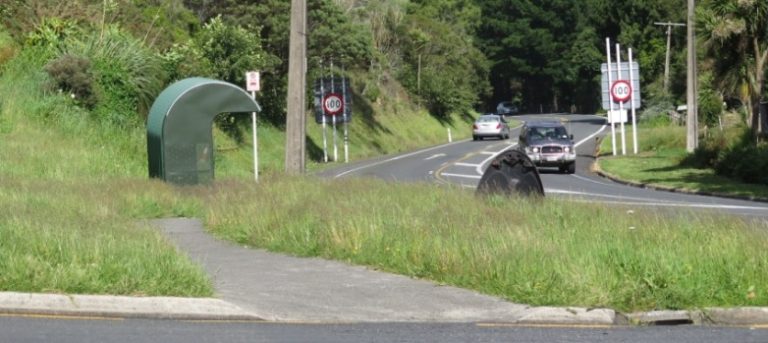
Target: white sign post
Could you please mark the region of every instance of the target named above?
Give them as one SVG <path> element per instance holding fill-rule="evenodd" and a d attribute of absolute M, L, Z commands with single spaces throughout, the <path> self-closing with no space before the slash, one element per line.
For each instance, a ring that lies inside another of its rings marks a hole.
<path fill-rule="evenodd" d="M 621 55 L 620 45 L 616 44 L 616 63 L 611 63 L 612 55 L 611 50 L 610 39 L 606 37 L 606 52 L 608 63 L 601 64 L 601 88 L 602 108 L 608 111 L 609 122 L 611 123 L 612 131 L 613 154 L 616 155 L 616 139 L 614 123 L 619 120 L 621 124 L 622 146 L 622 153 L 626 155 L 625 123 L 629 123 L 628 114 L 630 108 L 632 112 L 633 138 L 635 148 L 635 153 L 637 153 L 637 145 L 636 110 L 642 107 L 640 87 L 640 82 L 638 77 L 640 70 L 639 64 L 633 60 L 632 49 L 629 49 L 629 62 L 621 62 Z M 615 103 L 618 103 L 620 110 L 614 110 Z M 628 71 L 628 80 L 626 74 L 623 75 L 623 71 Z M 624 104 L 629 101 L 631 104 Z"/>
<path fill-rule="evenodd" d="M 616 149 L 616 138 L 615 127 L 613 117 L 614 113 L 613 106 L 613 101 L 609 101 L 609 122 L 611 126 L 612 144 L 612 153 L 614 156 L 617 154 Z M 612 79 L 611 64 L 612 66 L 611 59 L 610 39 L 606 37 L 606 46 L 608 74 L 608 81 L 609 85 L 613 83 Z"/>
<path fill-rule="evenodd" d="M 334 156 L 334 161 L 338 161 L 337 133 L 336 124 L 337 120 L 336 119 L 338 114 L 344 111 L 344 106 L 342 96 L 336 93 L 328 93 L 323 99 L 323 107 L 326 114 L 332 116 L 333 132 Z"/>
<path fill-rule="evenodd" d="M 337 111 L 329 111 L 329 107 L 325 107 L 326 113 L 332 115 L 333 142 L 334 153 L 333 158 L 334 162 L 338 161 L 337 131 L 336 120 L 336 114 L 341 107 L 343 103 L 335 92 L 335 87 L 333 69 L 333 61 L 331 58 L 330 64 L 331 86 L 331 93 L 336 96 L 333 98 L 340 100 L 331 104 Z M 324 100 L 324 106 L 326 106 L 327 100 Z"/>
<path fill-rule="evenodd" d="M 342 108 L 344 128 L 344 147 L 345 163 L 349 163 L 349 133 L 347 113 L 346 109 Z M 342 63 L 342 105 L 347 98 L 346 89 L 347 91 L 346 79 L 344 73 L 345 71 Z"/>
<path fill-rule="evenodd" d="M 250 92 L 255 102 L 256 96 L 256 92 L 260 90 L 260 76 L 259 72 L 255 71 L 251 71 L 246 73 L 246 90 Z M 252 112 L 252 120 L 253 142 L 253 150 L 254 172 L 255 181 L 258 181 L 258 154 L 257 131 L 257 123 L 256 112 Z"/>
<path fill-rule="evenodd" d="M 327 124 L 325 111 L 324 98 L 325 91 L 324 86 L 324 82 L 320 82 L 320 91 L 321 101 L 323 101 L 322 108 L 323 106 L 322 121 L 322 125 L 323 147 L 323 157 L 324 163 L 328 163 L 328 153 L 327 130 Z"/>
<path fill-rule="evenodd" d="M 638 138 L 637 133 L 636 112 L 636 108 L 634 98 L 629 104 L 631 104 L 632 121 L 633 131 L 633 148 L 634 154 L 638 154 Z M 635 79 L 634 74 L 631 67 L 629 71 L 630 77 L 630 84 L 634 84 Z M 632 50 L 630 47 L 628 50 L 630 67 L 633 63 L 633 57 Z M 631 91 L 631 86 L 630 89 Z"/>
<path fill-rule="evenodd" d="M 621 130 L 622 150 L 622 155 L 626 155 L 626 149 L 625 126 L 625 120 L 621 120 L 620 125 Z M 621 67 L 621 61 L 620 46 L 617 42 L 616 47 L 617 65 Z M 624 101 L 620 101 L 619 99 L 613 99 L 619 102 L 619 107 L 621 112 L 624 112 Z M 618 80 L 622 80 L 626 83 L 622 78 L 621 68 L 619 67 L 617 72 L 618 74 Z M 631 95 L 631 87 L 629 87 L 627 95 L 627 100 Z M 616 87 L 617 92 L 624 90 L 628 90 L 621 87 Z"/>

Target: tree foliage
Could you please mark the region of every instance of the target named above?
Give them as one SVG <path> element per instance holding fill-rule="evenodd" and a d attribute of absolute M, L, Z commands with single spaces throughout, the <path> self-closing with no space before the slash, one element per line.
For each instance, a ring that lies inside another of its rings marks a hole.
<path fill-rule="evenodd" d="M 403 65 L 398 71 L 398 77 L 407 89 L 423 101 L 432 114 L 440 118 L 446 118 L 450 112 L 469 112 L 479 101 L 479 97 L 487 92 L 489 88 L 487 81 L 488 68 L 485 56 L 475 46 L 472 34 L 479 17 L 479 8 L 466 1 L 461 0 L 449 1 L 423 0 L 413 2 L 402 22 L 397 28 L 399 38 L 397 42 L 400 48 Z"/>
<path fill-rule="evenodd" d="M 722 88 L 728 95 L 741 97 L 747 104 L 751 111 L 750 124 L 754 137 L 761 133 L 759 105 L 765 98 L 765 80 L 768 69 L 768 2 L 761 0 L 709 0 L 700 9 L 699 14 L 701 30 L 704 35 L 705 46 L 711 58 L 714 70 Z M 746 94 L 741 94 L 740 90 L 747 88 Z M 763 122 L 768 119 L 764 117 Z"/>

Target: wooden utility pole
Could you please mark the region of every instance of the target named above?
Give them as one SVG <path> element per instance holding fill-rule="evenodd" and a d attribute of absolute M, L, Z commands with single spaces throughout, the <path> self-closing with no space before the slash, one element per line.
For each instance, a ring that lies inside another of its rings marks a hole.
<path fill-rule="evenodd" d="M 306 102 L 305 98 L 306 90 L 306 0 L 291 0 L 290 35 L 287 106 L 286 129 L 285 169 L 288 174 L 300 174 L 305 172 L 306 140 Z"/>
<path fill-rule="evenodd" d="M 697 89 L 697 64 L 695 42 L 695 0 L 688 0 L 687 27 L 687 117 L 686 121 L 687 127 L 687 151 L 691 154 L 698 146 L 698 132 Z"/>
<path fill-rule="evenodd" d="M 671 38 L 672 28 L 674 26 L 687 26 L 683 23 L 676 23 L 668 22 L 664 23 L 660 22 L 656 22 L 655 25 L 663 26 L 667 26 L 667 40 L 665 60 L 664 79 L 664 83 L 663 85 L 665 94 L 667 94 L 669 89 L 670 59 Z"/>

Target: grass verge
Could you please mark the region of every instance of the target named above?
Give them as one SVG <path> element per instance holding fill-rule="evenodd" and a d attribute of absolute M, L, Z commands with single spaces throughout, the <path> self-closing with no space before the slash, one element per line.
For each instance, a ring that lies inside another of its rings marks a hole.
<path fill-rule="evenodd" d="M 419 278 L 424 278 L 500 296 L 516 302 L 537 305 L 609 307 L 624 311 L 692 308 L 710 306 L 763 306 L 768 304 L 768 274 L 763 272 L 768 266 L 768 241 L 765 230 L 733 218 L 709 216 L 685 212 L 675 216 L 657 215 L 644 209 L 618 208 L 553 199 L 537 200 L 500 198 L 478 199 L 469 192 L 426 185 L 401 185 L 372 180 L 347 180 L 340 182 L 311 179 L 291 179 L 270 177 L 258 185 L 235 182 L 221 183 L 204 203 L 208 204 L 206 224 L 216 235 L 239 243 L 302 256 L 314 256 L 340 260 Z"/>
<path fill-rule="evenodd" d="M 201 268 L 176 251 L 157 230 L 137 222 L 136 217 L 172 215 L 191 215 L 195 206 L 194 202 L 179 201 L 169 186 L 146 181 L 97 183 L 89 182 L 30 181 L 12 177 L 3 177 L 0 193 L 0 289 L 6 291 L 88 294 L 107 294 L 153 296 L 162 295 L 187 296 L 211 296 L 213 292 L 211 282 Z"/>
<path fill-rule="evenodd" d="M 617 144 L 617 156 L 612 156 L 612 141 L 610 135 L 602 141 L 598 163 L 601 170 L 617 178 L 630 182 L 655 186 L 661 188 L 676 189 L 729 196 L 768 199 L 768 186 L 756 184 L 746 184 L 729 178 L 716 175 L 713 169 L 701 169 L 688 166 L 681 162 L 688 156 L 685 146 L 685 127 L 672 126 L 656 127 L 646 127 L 638 126 L 639 151 L 637 155 L 632 154 L 632 135 L 631 128 L 627 128 L 627 155 L 621 156 L 621 144 Z M 621 140 L 617 131 L 617 141 Z"/>

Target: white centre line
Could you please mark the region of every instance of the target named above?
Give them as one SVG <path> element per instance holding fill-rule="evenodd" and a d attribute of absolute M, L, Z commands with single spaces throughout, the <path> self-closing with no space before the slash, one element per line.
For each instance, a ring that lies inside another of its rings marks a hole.
<path fill-rule="evenodd" d="M 445 157 L 447 155 L 443 153 L 439 153 L 441 154 L 436 154 L 429 157 L 424 160 L 430 160 L 441 157 Z"/>
<path fill-rule="evenodd" d="M 398 156 L 388 159 L 368 164 L 363 165 L 338 174 L 333 177 L 335 178 L 339 178 L 352 173 L 365 169 L 387 163 L 416 155 L 430 151 L 465 142 L 466 141 L 455 141 L 455 142 L 429 148 Z"/>
<path fill-rule="evenodd" d="M 442 173 L 439 175 L 445 176 L 462 178 L 477 179 L 481 179 L 481 176 L 479 175 L 470 175 L 462 174 L 446 173 Z"/>

